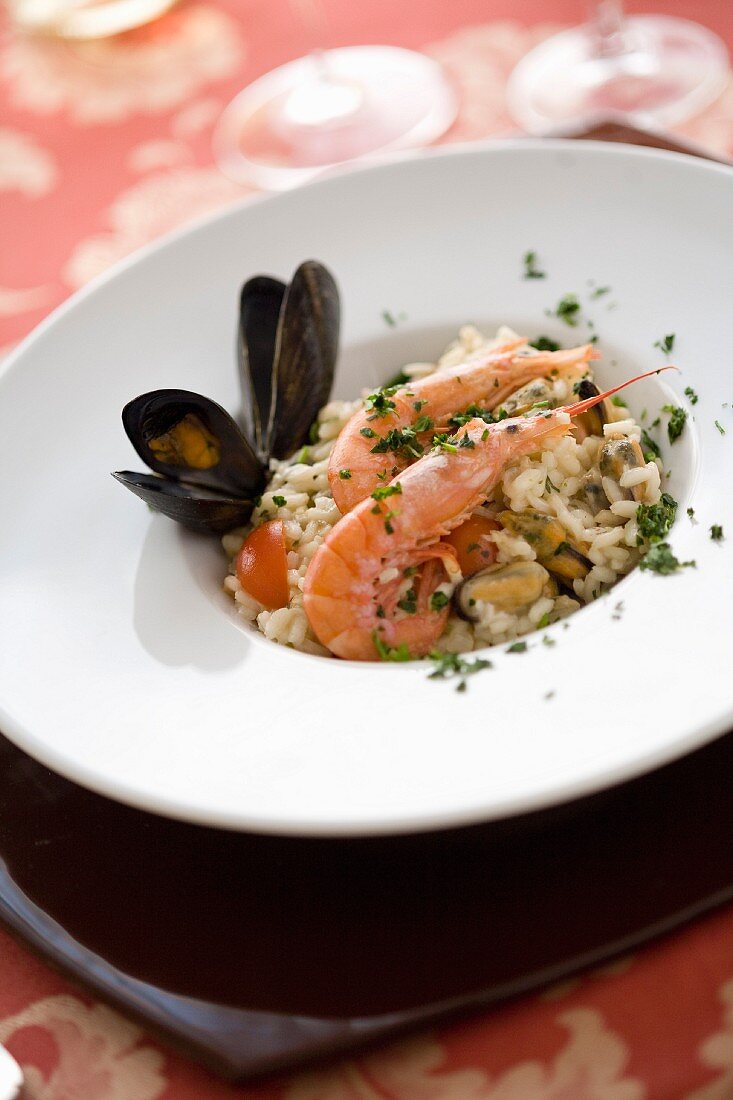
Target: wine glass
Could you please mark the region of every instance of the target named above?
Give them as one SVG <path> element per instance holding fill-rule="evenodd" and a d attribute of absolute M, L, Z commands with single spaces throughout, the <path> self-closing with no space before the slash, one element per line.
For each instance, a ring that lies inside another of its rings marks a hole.
<path fill-rule="evenodd" d="M 554 35 L 525 56 L 513 70 L 507 88 L 508 109 L 516 121 L 529 133 L 546 133 L 605 114 L 613 114 L 642 125 L 672 126 L 702 110 L 720 94 L 728 78 L 728 56 L 723 42 L 707 28 L 685 19 L 666 16 L 625 16 L 620 0 L 595 0 L 589 24 Z"/>
<path fill-rule="evenodd" d="M 269 72 L 240 92 L 224 111 L 213 134 L 213 154 L 224 173 L 237 182 L 252 183 L 264 189 L 284 190 L 338 165 L 431 143 L 449 128 L 458 113 L 457 94 L 438 64 L 423 54 L 396 47 L 371 45 L 318 50 Z M 308 26 L 316 41 L 323 41 L 329 32 L 319 0 L 290 0 L 300 19 Z"/>

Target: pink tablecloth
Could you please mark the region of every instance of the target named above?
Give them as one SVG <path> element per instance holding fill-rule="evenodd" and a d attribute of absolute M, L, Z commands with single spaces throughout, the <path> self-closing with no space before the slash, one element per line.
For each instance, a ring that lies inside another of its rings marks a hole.
<path fill-rule="evenodd" d="M 255 1100 L 636 1100 L 733 1100 L 733 909 L 727 909 L 632 957 L 503 1009 L 352 1061 L 266 1086 L 235 1090 L 167 1052 L 132 1024 L 69 985 L 0 932 L 0 1039 L 24 1065 L 27 1097 L 36 1100 L 187 1100 L 247 1095 Z M 114 41 L 84 46 L 24 40 L 5 33 L 0 42 L 0 351 L 8 350 L 69 293 L 140 245 L 192 217 L 227 204 L 248 192 L 222 178 L 210 159 L 210 128 L 225 103 L 245 82 L 314 44 L 284 0 L 191 0 L 149 29 Z M 523 0 L 520 25 L 515 0 L 422 0 L 414 6 L 379 0 L 354 5 L 347 0 L 324 0 L 333 44 L 379 41 L 422 48 L 445 64 L 463 92 L 461 114 L 447 141 L 480 138 L 511 128 L 502 103 L 505 80 L 517 58 L 561 21 L 579 21 L 583 5 L 565 0 Z M 681 131 L 712 150 L 733 155 L 733 80 L 719 101 Z M 727 0 L 667 0 L 643 5 L 694 17 L 722 33 L 733 50 L 733 5 Z"/>

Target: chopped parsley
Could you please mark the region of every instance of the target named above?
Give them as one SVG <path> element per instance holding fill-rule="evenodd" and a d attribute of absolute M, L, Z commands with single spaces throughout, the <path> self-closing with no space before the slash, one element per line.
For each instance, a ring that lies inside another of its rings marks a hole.
<path fill-rule="evenodd" d="M 413 428 L 408 427 L 403 429 L 393 428 L 371 449 L 371 453 L 401 453 L 410 458 L 418 458 L 422 455 L 424 448 L 417 438 L 417 434 Z"/>
<path fill-rule="evenodd" d="M 442 449 L 449 453 L 457 453 L 458 448 L 454 443 L 450 442 L 448 436 L 444 433 L 434 436 L 433 441 L 433 445 L 438 448 Z"/>
<path fill-rule="evenodd" d="M 314 421 L 310 427 L 309 432 L 309 441 L 312 445 L 319 441 L 319 425 L 317 421 Z"/>
<path fill-rule="evenodd" d="M 675 519 L 678 505 L 670 494 L 663 492 L 659 504 L 649 505 L 639 504 L 636 515 L 639 536 L 651 543 L 661 542 L 669 532 Z"/>
<path fill-rule="evenodd" d="M 527 645 L 526 641 L 516 641 L 509 646 L 506 651 L 508 653 L 524 653 L 527 649 Z"/>
<path fill-rule="evenodd" d="M 537 255 L 535 251 L 527 251 L 523 257 L 523 263 L 525 269 L 523 279 L 541 279 L 546 278 L 546 273 L 542 271 L 536 266 L 537 262 Z"/>
<path fill-rule="evenodd" d="M 659 446 L 649 435 L 644 428 L 641 433 L 641 441 L 643 449 L 644 457 L 647 462 L 661 456 L 661 451 Z"/>
<path fill-rule="evenodd" d="M 404 597 L 397 601 L 397 606 L 402 610 L 409 614 L 415 614 L 417 610 L 417 593 L 414 587 L 412 587 L 405 593 Z"/>
<path fill-rule="evenodd" d="M 692 387 L 687 386 L 684 391 L 689 400 L 691 405 L 696 405 L 699 399 L 697 394 L 692 388 Z"/>
<path fill-rule="evenodd" d="M 621 396 L 616 395 L 610 399 L 612 404 L 616 407 L 623 408 L 628 407 L 625 401 Z"/>
<path fill-rule="evenodd" d="M 396 315 L 387 309 L 383 310 L 381 315 L 386 324 L 390 327 L 396 327 L 399 322 L 407 319 L 406 313 L 402 312 Z"/>
<path fill-rule="evenodd" d="M 434 670 L 429 674 L 428 679 L 447 679 L 458 678 L 459 682 L 456 686 L 457 691 L 462 692 L 466 690 L 466 678 L 484 669 L 493 668 L 492 662 L 488 660 L 479 658 L 472 661 L 466 660 L 457 654 L 445 653 L 436 650 L 431 652 L 429 656 L 434 665 Z"/>
<path fill-rule="evenodd" d="M 384 388 L 399 388 L 411 382 L 412 380 L 409 375 L 402 370 L 401 370 L 387 382 Z"/>
<path fill-rule="evenodd" d="M 352 474 L 351 470 L 346 468 L 342 468 L 339 472 L 340 479 L 344 480 L 348 480 L 352 478 Z"/>
<path fill-rule="evenodd" d="M 301 449 L 296 458 L 296 462 L 304 464 L 308 464 L 310 455 L 310 448 L 306 445 L 301 448 Z"/>
<path fill-rule="evenodd" d="M 595 300 L 609 293 L 613 289 L 609 286 L 599 286 L 592 290 L 590 294 L 590 298 Z"/>
<path fill-rule="evenodd" d="M 558 342 L 544 335 L 540 335 L 534 341 L 529 341 L 529 345 L 540 351 L 545 351 L 554 352 L 561 349 L 561 344 Z"/>
<path fill-rule="evenodd" d="M 378 501 L 381 501 L 394 495 L 398 495 L 402 493 L 401 483 L 397 482 L 394 485 L 380 486 L 375 489 L 371 494 L 372 498 Z"/>
<path fill-rule="evenodd" d="M 658 542 L 653 545 L 640 563 L 639 569 L 653 571 L 662 575 L 667 575 L 675 572 L 682 568 L 697 566 L 695 561 L 680 562 L 674 554 L 669 544 L 665 542 Z"/>
<path fill-rule="evenodd" d="M 556 643 L 555 639 L 552 638 L 548 635 L 543 635 L 542 642 L 545 646 L 549 647 L 553 647 Z"/>
<path fill-rule="evenodd" d="M 695 508 L 689 507 L 688 507 L 686 511 L 687 511 L 688 518 L 693 519 L 695 514 L 694 509 Z"/>
<path fill-rule="evenodd" d="M 665 355 L 671 353 L 675 342 L 675 334 L 673 333 L 664 336 L 662 339 L 655 341 L 653 346 L 660 349 Z"/>
<path fill-rule="evenodd" d="M 376 630 L 372 632 L 372 639 L 379 658 L 383 661 L 403 662 L 411 660 L 407 645 L 403 643 L 396 647 L 391 647 L 385 642 Z"/>
<path fill-rule="evenodd" d="M 449 602 L 449 598 L 445 592 L 437 591 L 431 595 L 430 606 L 431 610 L 436 611 L 442 610 Z"/>
<path fill-rule="evenodd" d="M 434 426 L 434 420 L 430 417 L 426 415 L 421 415 L 414 423 L 412 427 L 414 432 L 419 433 L 431 430 Z"/>
<path fill-rule="evenodd" d="M 543 629 L 550 625 L 550 616 L 549 612 L 545 612 L 540 619 L 537 624 L 537 629 Z"/>
<path fill-rule="evenodd" d="M 457 429 L 463 426 L 471 420 L 476 418 L 481 419 L 488 423 L 493 423 L 495 418 L 489 410 L 481 408 L 475 404 L 470 404 L 463 413 L 456 413 L 448 419 L 448 425 Z M 499 419 L 506 417 L 506 413 L 504 411 L 504 416 Z"/>
<path fill-rule="evenodd" d="M 721 541 L 724 537 L 723 527 L 720 525 L 712 525 L 710 528 L 710 538 L 714 541 Z"/>
<path fill-rule="evenodd" d="M 374 392 L 367 396 L 365 403 L 366 411 L 371 411 L 372 415 L 368 419 L 373 419 L 387 416 L 390 412 L 396 408 L 395 403 L 390 399 L 399 387 L 387 387 Z"/>
<path fill-rule="evenodd" d="M 377 434 L 374 430 L 368 427 L 360 428 L 360 434 L 366 438 L 376 438 Z"/>
<path fill-rule="evenodd" d="M 286 505 L 286 498 L 281 495 L 273 495 L 273 500 L 274 504 L 278 507 L 282 507 Z"/>
<path fill-rule="evenodd" d="M 391 535 L 394 533 L 394 529 L 391 520 L 396 517 L 398 513 L 394 511 L 390 511 L 386 514 L 384 524 L 386 532 Z"/>
<path fill-rule="evenodd" d="M 566 294 L 559 302 L 554 314 L 572 328 L 578 326 L 579 315 L 581 307 L 576 294 Z"/>
<path fill-rule="evenodd" d="M 428 402 L 427 400 L 418 400 L 413 403 L 413 407 L 415 411 L 419 412 Z"/>
<path fill-rule="evenodd" d="M 726 434 L 725 430 L 718 420 L 714 420 L 716 421 L 714 422 L 716 427 L 720 433 L 722 435 Z"/>
<path fill-rule="evenodd" d="M 669 404 L 662 407 L 662 411 L 667 412 L 670 416 L 667 430 L 670 443 L 674 443 L 679 438 L 683 431 L 687 418 L 687 412 L 681 407 Z"/>
<path fill-rule="evenodd" d="M 471 439 L 466 432 L 459 440 L 458 445 L 461 448 L 475 449 L 475 442 Z"/>

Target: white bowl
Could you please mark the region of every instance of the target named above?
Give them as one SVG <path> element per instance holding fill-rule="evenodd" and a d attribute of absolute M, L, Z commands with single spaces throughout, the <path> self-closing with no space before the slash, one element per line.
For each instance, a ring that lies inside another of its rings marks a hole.
<path fill-rule="evenodd" d="M 723 167 L 657 151 L 583 143 L 520 141 L 429 155 L 323 181 L 298 191 L 235 208 L 144 251 L 75 297 L 37 330 L 7 363 L 0 382 L 0 493 L 4 519 L 0 550 L 0 729 L 31 755 L 82 784 L 139 807 L 198 822 L 271 832 L 340 835 L 425 829 L 498 817 L 572 798 L 665 762 L 721 733 L 733 720 L 733 569 L 733 495 L 730 491 L 733 381 L 730 375 L 732 172 Z M 664 450 L 680 512 L 670 539 L 678 556 L 698 563 L 669 578 L 636 571 L 607 596 L 550 631 L 553 648 L 532 637 L 525 655 L 491 652 L 494 668 L 472 677 L 464 695 L 449 682 L 428 680 L 426 665 L 356 665 L 302 655 L 277 646 L 241 623 L 220 587 L 226 566 L 217 539 L 196 538 L 147 510 L 109 476 L 110 470 L 141 467 L 122 431 L 119 410 L 136 393 L 168 385 L 204 392 L 235 411 L 234 328 L 238 287 L 247 276 L 266 271 L 286 278 L 306 256 L 324 260 L 338 277 L 345 309 L 344 349 L 335 392 L 344 398 L 385 379 L 407 359 L 434 357 L 461 323 L 509 323 L 523 331 L 580 337 L 543 313 L 568 291 L 588 297 L 591 278 L 614 292 L 589 304 L 605 354 L 599 377 L 607 383 L 665 362 L 654 341 L 673 331 L 680 373 L 642 383 L 629 395 L 633 409 L 654 408 L 690 384 L 701 394 L 682 439 Z M 522 279 L 522 254 L 536 249 L 547 279 Z M 722 545 L 708 538 L 713 522 L 730 533 Z M 384 324 L 383 311 L 407 315 L 394 330 Z"/>

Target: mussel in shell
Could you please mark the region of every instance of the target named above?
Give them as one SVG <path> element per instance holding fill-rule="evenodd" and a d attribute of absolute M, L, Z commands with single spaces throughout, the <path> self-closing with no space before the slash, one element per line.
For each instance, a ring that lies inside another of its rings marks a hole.
<path fill-rule="evenodd" d="M 472 575 L 461 583 L 454 594 L 454 605 L 461 616 L 470 621 L 480 621 L 479 604 L 490 603 L 496 611 L 517 614 L 524 612 L 542 596 L 557 596 L 557 588 L 547 570 L 536 561 L 517 561 L 507 564 L 493 565 Z"/>
<path fill-rule="evenodd" d="M 507 510 L 499 514 L 498 518 L 504 528 L 515 536 L 522 537 L 535 551 L 539 563 L 565 585 L 571 588 L 573 580 L 584 578 L 592 567 L 592 562 L 570 544 L 566 530 L 556 518 L 535 512 L 517 513 Z"/>
<path fill-rule="evenodd" d="M 604 424 L 608 422 L 608 418 L 605 407 L 605 401 L 601 401 L 590 409 L 574 418 L 574 424 L 576 428 L 576 438 L 580 441 L 590 435 L 603 436 Z M 578 400 L 582 401 L 598 395 L 600 392 L 596 385 L 589 379 L 585 378 L 578 384 L 576 389 Z"/>
<path fill-rule="evenodd" d="M 191 391 L 171 389 L 151 391 L 126 404 L 122 416 L 125 431 L 142 460 L 153 471 L 153 475 L 122 471 L 112 475 L 154 509 L 195 530 L 220 533 L 246 522 L 266 481 L 270 457 L 284 458 L 306 442 L 311 425 L 330 395 L 338 349 L 340 310 L 338 289 L 331 273 L 318 261 L 306 261 L 298 267 L 289 285 L 267 276 L 258 276 L 245 283 L 240 296 L 237 352 L 243 403 L 241 427 L 218 403 Z"/>

